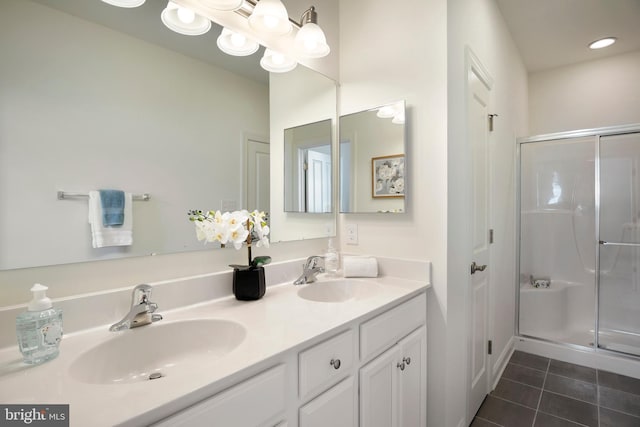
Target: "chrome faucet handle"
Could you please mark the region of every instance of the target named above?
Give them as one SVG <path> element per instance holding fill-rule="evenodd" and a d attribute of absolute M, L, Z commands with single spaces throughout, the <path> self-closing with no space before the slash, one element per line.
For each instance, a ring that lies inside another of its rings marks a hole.
<path fill-rule="evenodd" d="M 143 304 L 149 304 L 152 291 L 152 287 L 147 284 L 141 284 L 134 287 L 132 294 L 132 306 Z M 156 307 L 157 309 L 157 304 Z"/>
<path fill-rule="evenodd" d="M 304 268 L 307 269 L 313 269 L 317 267 L 319 262 L 322 260 L 324 260 L 324 256 L 315 255 L 307 258 Z"/>

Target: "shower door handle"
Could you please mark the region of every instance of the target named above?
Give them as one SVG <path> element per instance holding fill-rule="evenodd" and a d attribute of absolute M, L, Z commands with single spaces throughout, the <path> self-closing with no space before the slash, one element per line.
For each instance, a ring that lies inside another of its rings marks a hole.
<path fill-rule="evenodd" d="M 487 265 L 477 265 L 475 261 L 473 261 L 471 265 L 471 273 L 472 275 L 476 273 L 478 271 L 484 271 L 487 267 Z"/>
<path fill-rule="evenodd" d="M 615 242 L 599 241 L 599 244 L 606 246 L 619 246 L 636 247 L 640 247 L 640 243 L 633 243 L 619 242 Z"/>

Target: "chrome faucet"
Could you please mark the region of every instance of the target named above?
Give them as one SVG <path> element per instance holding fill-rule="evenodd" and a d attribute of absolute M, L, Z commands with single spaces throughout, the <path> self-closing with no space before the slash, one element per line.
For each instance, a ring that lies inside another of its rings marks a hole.
<path fill-rule="evenodd" d="M 153 314 L 158 308 L 157 304 L 150 301 L 152 286 L 145 284 L 140 284 L 133 289 L 132 298 L 132 305 L 130 310 L 122 320 L 112 325 L 109 329 L 110 331 L 114 332 L 146 325 L 162 319 L 161 314 Z"/>
<path fill-rule="evenodd" d="M 325 272 L 324 265 L 324 257 L 315 255 L 308 257 L 303 267 L 303 272 L 301 276 L 293 282 L 294 285 L 298 285 L 310 283 L 315 282 L 317 274 Z"/>

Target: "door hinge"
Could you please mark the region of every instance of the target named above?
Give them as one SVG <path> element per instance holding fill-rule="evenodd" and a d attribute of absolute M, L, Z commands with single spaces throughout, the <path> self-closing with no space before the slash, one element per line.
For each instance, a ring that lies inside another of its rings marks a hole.
<path fill-rule="evenodd" d="M 492 244 L 494 243 L 494 231 L 495 230 L 491 229 L 489 231 L 489 243 Z"/>
<path fill-rule="evenodd" d="M 491 355 L 492 355 L 492 340 L 488 340 L 488 354 Z"/>

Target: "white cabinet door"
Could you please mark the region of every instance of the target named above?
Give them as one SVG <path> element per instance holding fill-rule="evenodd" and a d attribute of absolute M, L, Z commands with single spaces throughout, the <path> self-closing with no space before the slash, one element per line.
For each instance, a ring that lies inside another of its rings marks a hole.
<path fill-rule="evenodd" d="M 360 370 L 360 419 L 362 427 L 422 427 L 426 425 L 426 326 L 422 326 L 404 338 L 390 349 L 375 359 Z"/>
<path fill-rule="evenodd" d="M 300 408 L 300 427 L 356 427 L 356 415 L 355 386 L 353 377 L 349 377 L 334 387 L 319 396 L 304 406 Z"/>
<path fill-rule="evenodd" d="M 398 375 L 399 369 L 397 365 L 400 357 L 400 347 L 396 345 L 370 362 L 360 370 L 360 426 L 365 427 L 398 427 Z"/>
<path fill-rule="evenodd" d="M 402 340 L 397 344 L 400 348 L 400 370 L 398 382 L 399 388 L 399 426 L 406 427 L 419 427 L 426 426 L 426 326 L 422 326 Z"/>
<path fill-rule="evenodd" d="M 282 414 L 286 408 L 286 372 L 285 365 L 278 365 L 207 399 L 173 415 L 155 424 L 154 427 L 213 427 L 239 426 L 246 427 L 261 427 L 267 425 L 274 425 L 278 415 Z"/>

